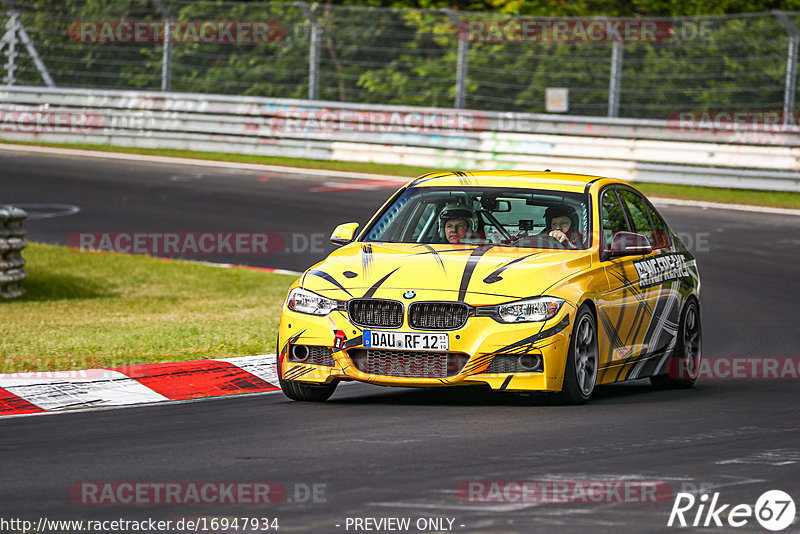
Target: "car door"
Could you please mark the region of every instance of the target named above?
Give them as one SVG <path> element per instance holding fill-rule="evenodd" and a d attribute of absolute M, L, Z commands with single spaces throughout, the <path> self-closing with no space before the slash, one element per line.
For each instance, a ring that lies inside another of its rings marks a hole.
<path fill-rule="evenodd" d="M 648 377 L 657 361 L 648 362 L 663 353 L 674 343 L 677 332 L 676 315 L 678 308 L 671 281 L 653 273 L 662 273 L 671 268 L 672 255 L 665 253 L 668 242 L 664 241 L 666 235 L 663 224 L 643 197 L 636 191 L 626 188 L 621 188 L 618 193 L 632 230 L 647 237 L 653 247 L 653 251 L 645 256 L 632 258 L 633 266 L 637 272 L 639 291 L 643 298 L 642 306 L 646 307 L 646 312 L 638 330 L 631 333 L 631 342 L 639 351 L 637 364 L 630 369 L 628 378 Z"/>
<path fill-rule="evenodd" d="M 631 370 L 632 377 L 640 377 L 649 376 L 657 372 L 674 349 L 677 340 L 681 308 L 685 300 L 685 293 L 681 290 L 683 277 L 692 277 L 685 269 L 686 256 L 674 248 L 665 222 L 649 202 L 636 195 L 639 200 L 636 209 L 646 211 L 653 229 L 653 236 L 649 237 L 654 249 L 652 253 L 634 263 L 640 275 L 640 285 L 655 293 L 655 305 L 652 319 L 643 335 L 642 343 L 648 346 L 647 361 Z"/>
<path fill-rule="evenodd" d="M 654 254 L 614 257 L 607 257 L 613 237 L 617 232 L 624 231 L 641 233 L 649 239 L 653 239 L 653 230 L 647 210 L 640 198 L 631 197 L 634 191 L 613 185 L 601 192 L 601 254 L 608 284 L 598 303 L 598 321 L 604 334 L 600 339 L 601 366 L 603 370 L 599 378 L 602 383 L 631 378 L 641 370 L 637 368 L 637 362 L 641 362 L 652 352 L 646 335 L 653 319 L 658 298 L 658 288 L 642 283 L 636 264 Z"/>

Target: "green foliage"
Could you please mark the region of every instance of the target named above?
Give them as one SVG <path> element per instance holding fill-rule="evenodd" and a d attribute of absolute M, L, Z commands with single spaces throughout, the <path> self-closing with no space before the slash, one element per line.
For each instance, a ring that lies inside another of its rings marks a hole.
<path fill-rule="evenodd" d="M 659 18 L 671 26 L 673 34 L 655 42 L 625 43 L 623 50 L 620 115 L 627 117 L 663 119 L 676 111 L 692 109 L 781 109 L 789 38 L 770 9 L 800 9 L 800 1 L 723 0 L 719 2 L 663 0 L 610 1 L 516 0 L 388 0 L 346 1 L 343 5 L 282 2 L 238 2 L 163 0 L 170 21 L 272 21 L 285 30 L 283 38 L 274 42 L 249 44 L 178 42 L 171 45 L 169 88 L 173 91 L 295 98 L 308 98 L 311 15 L 319 28 L 319 100 L 448 107 L 454 103 L 459 43 L 457 21 L 517 20 L 534 17 L 603 16 Z M 466 107 L 479 110 L 545 112 L 545 88 L 568 87 L 571 114 L 604 116 L 607 112 L 612 43 L 604 42 L 527 41 L 519 42 L 467 42 Z M 83 21 L 164 20 L 153 0 L 30 0 L 21 9 L 23 22 L 56 83 L 60 87 L 161 90 L 164 43 L 91 43 L 75 38 L 75 25 Z M 42 85 L 41 77 L 26 52 L 18 45 L 18 85 Z M 671 16 L 755 11 L 759 14 L 662 19 Z M 790 13 L 790 19 L 800 28 L 800 13 Z"/>

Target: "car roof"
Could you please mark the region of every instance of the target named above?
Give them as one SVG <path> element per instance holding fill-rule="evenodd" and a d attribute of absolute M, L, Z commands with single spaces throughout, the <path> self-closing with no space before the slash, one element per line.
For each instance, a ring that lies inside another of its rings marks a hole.
<path fill-rule="evenodd" d="M 543 171 L 523 171 L 494 170 L 490 171 L 454 171 L 429 173 L 418 178 L 409 185 L 424 187 L 446 187 L 483 186 L 525 188 L 574 192 L 584 192 L 589 184 L 598 181 L 620 183 L 627 183 L 618 179 L 589 175 Z"/>

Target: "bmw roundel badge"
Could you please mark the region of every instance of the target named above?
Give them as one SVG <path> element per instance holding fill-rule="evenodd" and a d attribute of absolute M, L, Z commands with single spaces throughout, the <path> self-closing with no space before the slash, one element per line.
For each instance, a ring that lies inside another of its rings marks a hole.
<path fill-rule="evenodd" d="M 416 292 L 412 290 L 411 290 L 404 292 L 403 297 L 406 299 L 412 299 L 416 296 Z"/>

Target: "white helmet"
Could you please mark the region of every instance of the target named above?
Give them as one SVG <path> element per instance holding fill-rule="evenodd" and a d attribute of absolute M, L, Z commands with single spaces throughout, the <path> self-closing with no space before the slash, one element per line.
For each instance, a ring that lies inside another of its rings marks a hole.
<path fill-rule="evenodd" d="M 439 229 L 440 233 L 443 233 L 446 222 L 451 219 L 460 219 L 464 220 L 468 223 L 470 232 L 476 233 L 478 229 L 478 216 L 474 209 L 470 206 L 460 203 L 449 203 L 441 211 L 438 219 L 439 223 Z"/>

